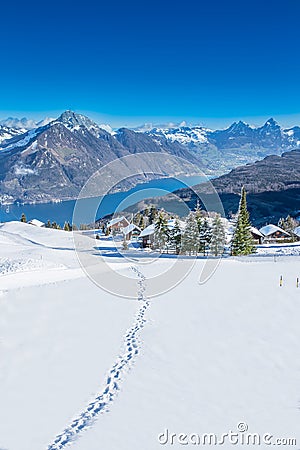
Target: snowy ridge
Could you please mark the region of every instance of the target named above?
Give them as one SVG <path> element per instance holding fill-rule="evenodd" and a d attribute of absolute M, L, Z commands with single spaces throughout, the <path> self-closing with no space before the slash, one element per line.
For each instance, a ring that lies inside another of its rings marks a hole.
<path fill-rule="evenodd" d="M 124 338 L 125 344 L 125 349 L 124 353 L 120 355 L 108 374 L 104 388 L 88 405 L 84 411 L 80 414 L 65 428 L 63 432 L 59 434 L 47 448 L 47 450 L 59 450 L 71 445 L 81 432 L 91 427 L 98 415 L 109 411 L 109 407 L 114 400 L 120 388 L 120 385 L 126 373 L 129 371 L 141 349 L 141 342 L 137 335 L 144 326 L 146 321 L 144 317 L 147 310 L 150 304 L 145 295 L 145 277 L 137 267 L 133 266 L 131 268 L 138 278 L 138 300 L 143 302 L 137 314 L 134 322 L 132 326 L 126 333 Z"/>

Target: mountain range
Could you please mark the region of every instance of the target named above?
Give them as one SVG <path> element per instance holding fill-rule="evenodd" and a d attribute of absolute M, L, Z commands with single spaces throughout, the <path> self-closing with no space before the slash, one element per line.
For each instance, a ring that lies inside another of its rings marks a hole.
<path fill-rule="evenodd" d="M 283 128 L 271 117 L 262 127 L 253 127 L 242 121 L 234 122 L 230 127 L 220 130 L 211 130 L 201 126 L 189 127 L 185 125 L 171 128 L 157 127 L 143 131 L 149 135 L 155 137 L 163 137 L 172 142 L 178 142 L 185 146 L 195 155 L 201 158 L 206 173 L 214 175 L 219 175 L 224 173 L 239 165 L 248 163 L 272 154 L 280 155 L 285 151 L 300 148 L 300 127 L 296 126 L 291 128 Z"/>
<path fill-rule="evenodd" d="M 0 144 L 0 200 L 7 202 L 43 202 L 73 199 L 77 197 L 81 189 L 90 176 L 107 163 L 123 156 L 143 152 L 157 152 L 178 156 L 199 166 L 202 162 L 186 148 L 178 143 L 171 143 L 163 138 L 155 139 L 143 133 L 137 133 L 130 129 L 122 128 L 112 133 L 101 128 L 94 122 L 87 117 L 67 110 L 59 118 L 39 127 L 25 131 L 2 126 L 0 130 L 3 134 L 4 138 Z M 185 173 L 189 169 L 182 162 L 171 167 L 166 164 L 155 168 L 167 177 L 179 173 Z M 147 175 L 124 183 L 124 188 L 130 187 L 137 182 L 150 178 L 154 168 L 150 165 L 146 167 Z"/>
<path fill-rule="evenodd" d="M 198 126 L 191 127 L 183 123 L 179 126 L 141 127 L 137 129 L 121 128 L 115 131 L 106 125 L 99 125 L 85 116 L 67 110 L 56 119 L 46 119 L 37 123 L 31 120 L 10 118 L 0 122 L 0 201 L 43 202 L 76 198 L 83 185 L 92 174 L 108 162 L 126 155 L 143 152 L 156 152 L 179 156 L 194 164 L 210 176 L 219 176 L 235 168 L 261 159 L 269 155 L 279 158 L 283 153 L 300 147 L 300 126 L 284 129 L 271 117 L 262 127 L 253 127 L 241 121 L 233 123 L 230 127 L 222 130 L 211 130 Z M 223 193 L 232 193 L 241 184 L 237 181 L 244 169 L 235 169 L 242 171 L 231 173 L 229 182 L 227 178 L 218 178 Z M 267 159 L 263 164 L 264 169 L 258 173 L 266 182 L 265 188 L 275 189 L 280 181 L 270 172 L 273 181 L 264 178 L 264 171 L 275 159 Z M 159 167 L 166 177 L 182 172 L 189 173 L 187 167 Z M 232 180 L 237 172 L 236 181 Z M 145 181 L 142 179 L 131 182 Z M 254 167 L 260 167 L 258 162 Z"/>

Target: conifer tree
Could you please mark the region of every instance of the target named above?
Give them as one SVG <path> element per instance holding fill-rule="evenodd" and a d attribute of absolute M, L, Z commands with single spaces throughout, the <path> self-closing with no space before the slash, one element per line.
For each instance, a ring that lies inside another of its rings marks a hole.
<path fill-rule="evenodd" d="M 211 240 L 211 229 L 208 223 L 207 218 L 205 218 L 201 221 L 200 225 L 199 236 L 199 251 L 205 256 Z"/>
<path fill-rule="evenodd" d="M 232 242 L 231 251 L 232 255 L 248 255 L 255 252 L 256 250 L 251 232 L 251 225 L 249 217 L 249 213 L 247 207 L 246 192 L 244 187 L 242 187 L 238 214 L 236 226 Z"/>
<path fill-rule="evenodd" d="M 169 244 L 173 247 L 175 247 L 175 251 L 177 255 L 178 254 L 180 253 L 181 245 L 182 235 L 178 219 L 175 219 L 175 221 L 173 229 L 169 231 Z"/>
<path fill-rule="evenodd" d="M 182 236 L 182 250 L 187 253 L 191 254 L 192 253 L 196 253 L 197 255 L 199 248 L 199 231 L 197 222 L 195 217 L 195 213 L 191 212 L 190 212 L 186 220 L 186 226 Z"/>
<path fill-rule="evenodd" d="M 149 216 L 149 225 L 155 223 L 158 213 L 157 209 L 152 205 L 150 209 Z"/>
<path fill-rule="evenodd" d="M 293 242 L 296 241 L 296 237 L 294 233 L 294 229 L 296 228 L 298 224 L 296 220 L 294 219 L 289 215 L 284 219 L 284 218 L 279 219 L 278 226 L 291 235 L 291 239 Z"/>
<path fill-rule="evenodd" d="M 46 228 L 51 228 L 51 223 L 49 219 L 48 220 L 46 224 Z"/>
<path fill-rule="evenodd" d="M 223 254 L 226 241 L 225 229 L 221 219 L 220 215 L 216 215 L 213 220 L 212 225 L 211 235 L 210 248 L 211 252 L 214 256 L 218 256 Z"/>
<path fill-rule="evenodd" d="M 27 223 L 27 221 L 26 217 L 24 213 L 22 213 L 21 218 L 20 220 L 22 221 L 20 222 Z"/>
<path fill-rule="evenodd" d="M 158 216 L 155 223 L 155 237 L 154 241 L 155 247 L 159 248 L 161 252 L 165 247 L 168 241 L 169 230 L 168 229 L 168 223 L 167 218 L 163 211 L 161 211 Z"/>
<path fill-rule="evenodd" d="M 64 229 L 63 227 L 64 231 L 70 231 L 70 227 L 68 222 L 65 222 L 64 225 Z"/>
<path fill-rule="evenodd" d="M 202 222 L 202 212 L 199 200 L 197 200 L 197 203 L 195 209 L 195 218 L 197 222 L 198 226 L 198 229 L 200 233 L 200 230 Z"/>

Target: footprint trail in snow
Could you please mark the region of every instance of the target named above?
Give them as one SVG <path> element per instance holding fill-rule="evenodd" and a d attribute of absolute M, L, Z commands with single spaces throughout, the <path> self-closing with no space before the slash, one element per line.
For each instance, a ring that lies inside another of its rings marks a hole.
<path fill-rule="evenodd" d="M 133 325 L 126 333 L 124 338 L 125 344 L 125 349 L 124 353 L 120 355 L 115 363 L 107 375 L 106 383 L 104 388 L 88 405 L 83 412 L 76 417 L 60 434 L 56 436 L 52 443 L 47 448 L 47 450 L 59 450 L 73 443 L 80 433 L 91 426 L 99 414 L 103 413 L 108 411 L 111 404 L 114 400 L 120 388 L 120 385 L 125 375 L 131 367 L 140 351 L 141 347 L 141 342 L 138 337 L 138 333 L 145 326 L 145 314 L 150 304 L 146 297 L 145 292 L 146 287 L 145 284 L 146 280 L 145 277 L 137 267 L 133 266 L 131 268 L 138 278 L 138 300 L 142 302 L 142 305 L 138 311 Z"/>

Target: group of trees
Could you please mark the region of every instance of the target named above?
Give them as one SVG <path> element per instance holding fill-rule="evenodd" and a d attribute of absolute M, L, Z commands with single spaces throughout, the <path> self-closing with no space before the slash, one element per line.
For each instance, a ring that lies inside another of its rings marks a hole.
<path fill-rule="evenodd" d="M 174 225 L 171 227 L 168 226 L 168 216 L 164 211 L 160 211 L 155 221 L 155 230 L 154 247 L 161 251 L 164 250 L 174 249 L 177 254 L 182 253 L 192 255 L 201 253 L 205 255 L 209 252 L 215 256 L 222 255 L 226 241 L 225 229 L 220 216 L 216 213 L 210 223 L 207 218 L 201 210 L 198 203 L 195 211 L 191 211 L 186 219 L 185 226 L 181 227 L 178 218 L 174 218 Z"/>
<path fill-rule="evenodd" d="M 193 254 L 201 254 L 206 255 L 209 253 L 215 256 L 223 255 L 226 239 L 226 233 L 224 225 L 219 214 L 214 214 L 212 219 L 208 219 L 197 203 L 195 211 L 191 211 L 186 219 L 185 227 L 181 230 L 178 219 L 175 220 L 175 224 L 173 228 L 169 229 L 168 224 L 168 216 L 162 211 L 158 212 L 155 221 L 155 233 L 154 246 L 160 250 L 167 249 L 170 247 L 176 248 L 176 253 Z M 239 207 L 234 226 L 234 231 L 231 243 L 231 254 L 235 256 L 240 255 L 248 255 L 256 252 L 256 248 L 251 230 L 251 224 L 247 207 L 246 192 L 242 187 Z M 287 218 L 281 225 L 286 230 L 294 225 L 291 218 Z"/>
<path fill-rule="evenodd" d="M 56 222 L 51 222 L 49 219 L 45 225 L 46 228 L 50 228 L 59 230 L 63 229 L 65 231 L 74 231 L 78 229 L 75 224 L 71 225 L 70 223 L 66 221 L 64 224 L 63 228 Z M 27 219 L 24 213 L 22 213 L 20 221 L 23 223 L 27 223 Z"/>
<path fill-rule="evenodd" d="M 280 218 L 277 225 L 285 231 L 289 233 L 291 237 L 291 241 L 294 242 L 297 240 L 297 236 L 294 233 L 295 228 L 298 226 L 299 226 L 299 222 L 293 218 L 289 215 L 285 218 Z"/>

